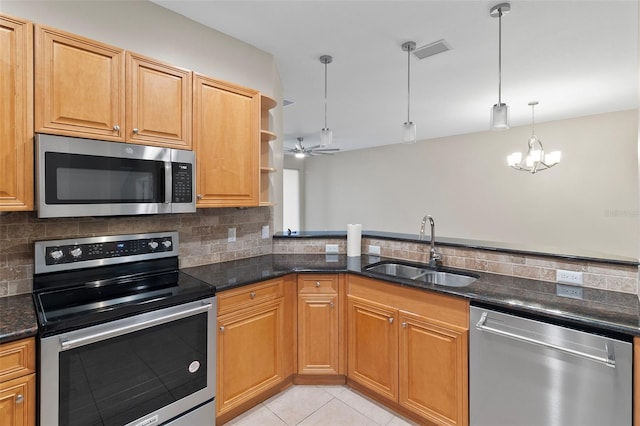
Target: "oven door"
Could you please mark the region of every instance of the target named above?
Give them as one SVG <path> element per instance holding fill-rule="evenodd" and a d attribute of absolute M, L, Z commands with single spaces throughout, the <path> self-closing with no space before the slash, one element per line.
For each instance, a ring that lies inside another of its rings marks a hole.
<path fill-rule="evenodd" d="M 215 419 L 214 403 L 215 393 L 215 355 L 216 297 L 179 305 L 42 339 L 40 347 L 40 425 L 45 426 L 74 426 L 97 425 L 111 426 L 136 425 L 159 425 L 173 419 L 173 424 L 182 424 L 180 417 L 188 418 L 190 413 L 208 410 Z"/>
<path fill-rule="evenodd" d="M 36 138 L 37 152 L 37 197 L 39 217 L 98 216 L 171 213 L 171 183 L 172 169 L 170 149 L 138 145 L 38 134 Z"/>

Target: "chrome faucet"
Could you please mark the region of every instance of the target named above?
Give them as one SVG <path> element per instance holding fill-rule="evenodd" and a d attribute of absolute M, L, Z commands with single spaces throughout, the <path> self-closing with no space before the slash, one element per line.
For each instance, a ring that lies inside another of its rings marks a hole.
<path fill-rule="evenodd" d="M 442 255 L 436 251 L 435 246 L 435 224 L 433 218 L 429 215 L 425 215 L 422 220 L 419 235 L 420 240 L 424 239 L 425 227 L 427 219 L 430 223 L 431 233 L 430 242 L 429 263 L 428 261 L 429 267 L 434 268 L 441 264 Z"/>

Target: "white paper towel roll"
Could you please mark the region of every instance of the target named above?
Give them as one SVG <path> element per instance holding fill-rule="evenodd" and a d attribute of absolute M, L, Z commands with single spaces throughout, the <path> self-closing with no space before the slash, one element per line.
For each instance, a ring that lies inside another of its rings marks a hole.
<path fill-rule="evenodd" d="M 362 224 L 347 224 L 347 256 L 350 257 L 361 256 L 361 236 Z"/>

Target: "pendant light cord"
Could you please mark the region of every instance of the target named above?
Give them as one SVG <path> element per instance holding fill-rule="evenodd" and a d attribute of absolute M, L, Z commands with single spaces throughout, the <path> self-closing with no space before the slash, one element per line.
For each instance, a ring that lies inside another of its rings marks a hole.
<path fill-rule="evenodd" d="M 410 60 L 411 48 L 407 48 L 407 123 L 410 123 Z"/>
<path fill-rule="evenodd" d="M 324 65 L 325 71 L 324 80 L 324 107 L 325 123 L 324 128 L 326 129 L 328 128 L 327 123 L 327 112 L 328 108 L 327 91 L 327 66 L 328 62 L 324 60 Z"/>
<path fill-rule="evenodd" d="M 501 101 L 501 32 L 502 34 L 501 25 L 501 19 L 503 15 L 502 10 L 501 8 L 498 9 L 499 29 L 499 48 L 498 69 L 499 82 L 498 89 L 498 104 L 499 108 L 502 104 Z"/>

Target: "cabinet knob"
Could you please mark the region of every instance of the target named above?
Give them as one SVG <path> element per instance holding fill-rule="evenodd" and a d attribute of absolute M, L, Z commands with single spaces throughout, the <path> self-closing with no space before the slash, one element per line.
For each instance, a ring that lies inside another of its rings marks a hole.
<path fill-rule="evenodd" d="M 256 293 L 255 292 L 251 292 L 250 294 L 250 298 L 253 299 L 256 297 Z"/>
<path fill-rule="evenodd" d="M 197 194 L 197 199 L 201 200 L 203 198 L 202 194 Z"/>
<path fill-rule="evenodd" d="M 394 319 L 393 317 L 389 317 L 388 320 L 389 323 L 392 324 L 394 320 Z"/>
<path fill-rule="evenodd" d="M 407 327 L 407 323 L 406 322 L 402 322 L 401 325 L 404 329 L 405 328 Z"/>
<path fill-rule="evenodd" d="M 330 302 L 329 306 L 330 308 L 334 308 L 334 302 Z"/>
<path fill-rule="evenodd" d="M 318 281 L 315 282 L 315 287 L 318 288 L 321 286 L 321 283 Z"/>
<path fill-rule="evenodd" d="M 220 328 L 219 326 L 220 332 L 224 332 L 225 328 L 224 326 L 220 326 Z"/>
<path fill-rule="evenodd" d="M 113 126 L 113 130 L 116 131 L 120 131 L 120 126 L 116 124 L 116 125 Z"/>
<path fill-rule="evenodd" d="M 139 132 L 138 128 L 135 128 L 132 130 L 134 134 L 137 134 Z"/>
<path fill-rule="evenodd" d="M 18 394 L 15 399 L 15 402 L 18 403 L 22 403 L 24 400 L 24 396 L 22 394 Z"/>

